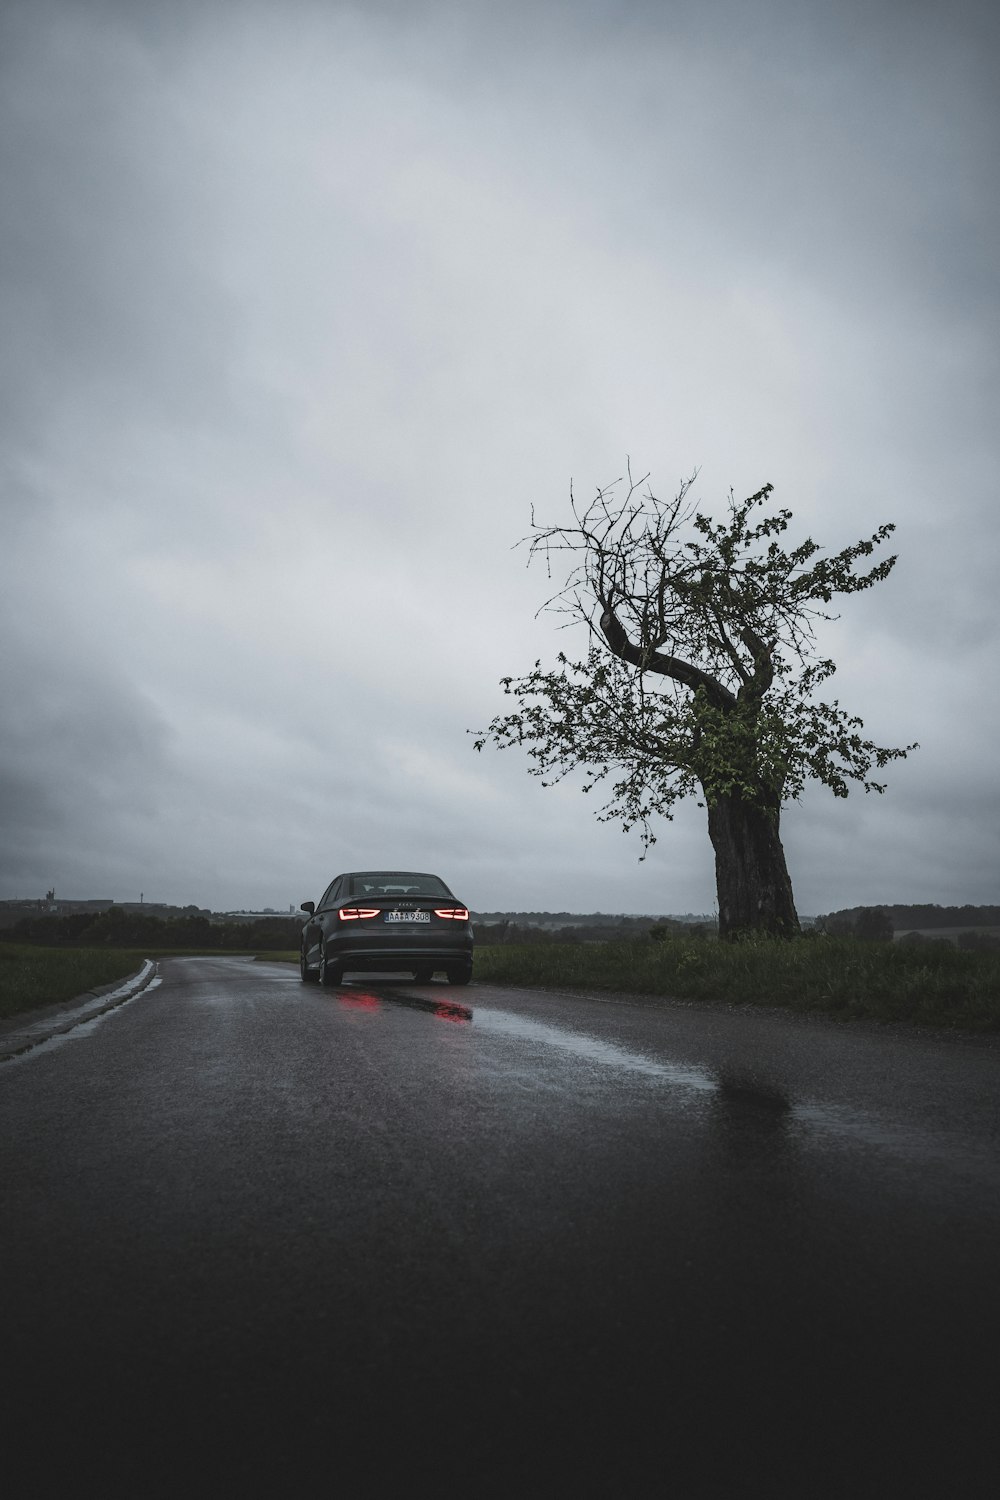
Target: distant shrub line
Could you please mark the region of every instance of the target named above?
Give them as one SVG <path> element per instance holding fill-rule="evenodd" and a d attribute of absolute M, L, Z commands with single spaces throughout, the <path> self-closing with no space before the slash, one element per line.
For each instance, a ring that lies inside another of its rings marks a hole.
<path fill-rule="evenodd" d="M 689 924 L 675 919 L 651 918 L 624 918 L 619 921 L 609 918 L 598 921 L 570 918 L 563 926 L 541 925 L 509 919 L 493 922 L 485 922 L 477 918 L 474 923 L 477 942 L 487 944 L 584 943 L 614 941 L 641 941 L 647 938 L 657 940 L 663 935 L 692 936 L 715 935 L 716 928 L 708 924 Z"/>
<path fill-rule="evenodd" d="M 862 912 L 874 909 L 883 911 L 891 921 L 895 930 L 967 927 L 987 927 L 1000 926 L 1000 906 L 941 906 L 937 904 L 884 904 L 876 908 L 858 907 L 840 910 L 816 920 L 821 923 L 836 923 L 842 921 L 856 921 Z"/>
<path fill-rule="evenodd" d="M 148 947 L 154 950 L 189 948 L 207 950 L 231 949 L 271 951 L 298 947 L 302 923 L 294 917 L 266 917 L 250 922 L 214 923 L 201 914 L 166 919 L 129 912 L 113 906 L 96 915 L 88 912 L 56 916 L 27 917 L 0 933 L 0 940 L 64 948 L 79 947 L 139 948 Z"/>

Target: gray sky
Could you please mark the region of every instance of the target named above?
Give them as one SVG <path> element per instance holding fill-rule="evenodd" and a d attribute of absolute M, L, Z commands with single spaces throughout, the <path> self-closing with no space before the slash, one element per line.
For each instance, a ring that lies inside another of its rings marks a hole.
<path fill-rule="evenodd" d="M 820 787 L 785 812 L 784 840 L 801 913 L 872 901 L 998 901 L 997 789 L 998 139 L 998 11 L 987 3 L 753 3 L 294 3 L 0 2 L 2 671 L 0 896 L 77 895 L 239 907 L 297 904 L 343 868 L 389 866 L 436 869 L 475 908 L 710 912 L 715 900 L 712 851 L 697 807 L 685 808 L 641 864 L 637 839 L 596 822 L 576 783 L 545 791 L 512 752 L 475 754 L 469 734 L 505 706 L 497 680 L 578 643 L 535 614 L 547 579 L 510 548 L 538 515 L 562 519 L 570 481 L 584 494 L 633 465 L 667 495 L 697 466 L 703 509 L 771 481 L 805 533 L 836 549 L 892 519 L 900 561 L 888 584 L 853 600 L 822 640 L 841 667 L 831 689 L 881 744 L 922 743 L 879 798 L 834 799 Z"/>

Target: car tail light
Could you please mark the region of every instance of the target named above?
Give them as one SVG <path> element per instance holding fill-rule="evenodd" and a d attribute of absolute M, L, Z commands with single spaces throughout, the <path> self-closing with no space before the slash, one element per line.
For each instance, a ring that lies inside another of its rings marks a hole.
<path fill-rule="evenodd" d="M 434 914 L 439 917 L 449 919 L 465 921 L 469 920 L 469 912 L 467 908 L 463 907 L 452 907 L 448 908 L 434 909 Z"/>
<path fill-rule="evenodd" d="M 380 914 L 378 909 L 353 907 L 351 908 L 340 908 L 338 915 L 340 920 L 345 921 L 374 918 Z"/>

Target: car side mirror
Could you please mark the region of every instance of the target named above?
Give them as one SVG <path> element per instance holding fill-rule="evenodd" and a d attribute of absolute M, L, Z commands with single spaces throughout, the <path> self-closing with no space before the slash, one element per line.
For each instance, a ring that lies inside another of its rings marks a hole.
<path fill-rule="evenodd" d="M 311 901 L 305 901 L 300 904 L 300 909 L 312 915 L 315 911 L 315 903 Z"/>

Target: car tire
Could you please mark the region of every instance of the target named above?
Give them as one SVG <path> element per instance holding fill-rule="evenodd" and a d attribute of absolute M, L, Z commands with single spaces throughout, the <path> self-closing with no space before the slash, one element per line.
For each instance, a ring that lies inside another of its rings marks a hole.
<path fill-rule="evenodd" d="M 300 977 L 303 983 L 317 983 L 319 979 L 318 970 L 309 968 L 307 964 L 305 950 L 300 950 Z"/>
<path fill-rule="evenodd" d="M 332 987 L 340 984 L 343 973 L 343 966 L 330 960 L 326 956 L 325 946 L 321 946 L 320 959 L 318 978 L 320 985 L 324 987 Z"/>
<path fill-rule="evenodd" d="M 471 966 L 464 966 L 460 967 L 449 967 L 446 972 L 449 984 L 454 985 L 466 985 L 471 981 L 472 975 L 472 970 Z"/>
<path fill-rule="evenodd" d="M 416 983 L 423 984 L 427 984 L 431 982 L 434 972 L 430 967 L 424 966 L 413 971 L 413 976 Z"/>

